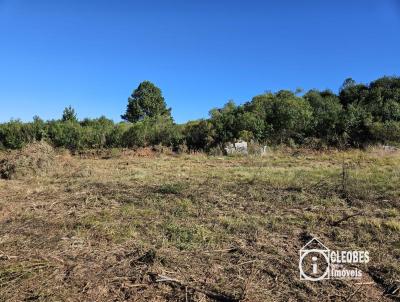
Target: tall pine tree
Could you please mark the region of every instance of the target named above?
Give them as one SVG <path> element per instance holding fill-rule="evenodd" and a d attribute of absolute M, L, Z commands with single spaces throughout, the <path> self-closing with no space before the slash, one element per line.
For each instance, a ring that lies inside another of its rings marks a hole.
<path fill-rule="evenodd" d="M 166 107 L 165 101 L 161 91 L 159 88 L 149 81 L 143 81 L 134 91 L 128 99 L 128 103 L 126 113 L 120 117 L 125 120 L 133 123 L 142 120 L 146 117 L 152 117 L 163 116 L 165 115 L 171 117 L 171 109 Z"/>

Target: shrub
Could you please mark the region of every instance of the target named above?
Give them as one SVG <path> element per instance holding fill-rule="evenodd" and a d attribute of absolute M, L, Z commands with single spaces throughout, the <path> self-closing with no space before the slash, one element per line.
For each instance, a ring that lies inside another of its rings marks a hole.
<path fill-rule="evenodd" d="M 211 123 L 205 120 L 198 120 L 200 121 L 190 122 L 185 125 L 184 132 L 186 144 L 189 150 L 200 150 L 207 151 L 213 143 L 213 139 L 212 135 L 213 135 L 212 127 Z"/>
<path fill-rule="evenodd" d="M 358 105 L 350 104 L 346 110 L 342 118 L 343 128 L 343 135 L 346 139 L 346 143 L 347 143 L 353 146 L 358 147 L 371 141 L 371 137 L 369 127 L 372 122 L 372 117 L 370 113 L 365 110 L 362 106 Z"/>
<path fill-rule="evenodd" d="M 238 129 L 237 124 L 237 112 L 238 108 L 236 106 L 233 101 L 229 101 L 223 108 L 219 109 L 214 109 L 210 111 L 210 123 L 212 124 L 213 132 L 212 134 L 214 143 L 217 144 L 222 144 L 234 140 L 237 136 Z"/>
<path fill-rule="evenodd" d="M 311 90 L 304 96 L 310 105 L 313 113 L 309 135 L 323 140 L 328 143 L 334 144 L 338 144 L 339 137 L 343 130 L 341 119 L 343 112 L 342 106 L 338 97 L 329 91 L 320 92 L 315 90 Z"/>
<path fill-rule="evenodd" d="M 72 121 L 67 121 L 63 122 L 57 121 L 50 121 L 48 128 L 48 136 L 50 140 L 54 145 L 56 147 L 64 147 L 68 149 L 73 150 L 79 149 L 84 146 L 82 146 L 82 142 L 83 132 L 82 128 L 80 124 Z"/>
<path fill-rule="evenodd" d="M 400 142 L 400 122 L 392 121 L 388 121 L 386 122 L 376 122 L 371 124 L 369 128 L 370 133 L 371 131 L 372 138 L 376 141 L 383 143 L 387 143 Z"/>
<path fill-rule="evenodd" d="M 254 97 L 252 101 L 245 105 L 247 111 L 251 111 L 264 121 L 264 138 L 277 143 L 286 143 L 291 140 L 300 141 L 304 138 L 312 120 L 312 109 L 309 103 L 302 98 L 295 96 L 291 91 L 280 91 L 275 94 L 270 93 Z"/>
<path fill-rule="evenodd" d="M 144 147 L 146 144 L 146 132 L 145 127 L 146 125 L 142 122 L 137 122 L 129 127 L 122 135 L 121 140 L 122 138 L 122 146 L 127 147 Z"/>
<path fill-rule="evenodd" d="M 106 118 L 103 116 L 97 119 L 84 119 L 80 124 L 82 127 L 82 139 L 81 146 L 85 148 L 102 148 L 107 146 L 107 138 L 112 131 L 113 131 L 114 125 L 113 121 Z"/>
<path fill-rule="evenodd" d="M 254 112 L 249 112 L 246 111 L 242 112 L 238 112 L 236 119 L 236 123 L 238 128 L 238 133 L 237 138 L 249 141 L 253 139 L 260 142 L 266 139 L 266 126 L 264 120 L 259 118 Z M 242 108 L 245 110 L 245 107 Z"/>
<path fill-rule="evenodd" d="M 183 140 L 183 136 L 181 130 L 179 126 L 175 125 L 170 117 L 165 115 L 163 116 L 157 116 L 153 118 L 145 118 L 143 122 L 147 140 L 145 145 L 156 145 L 160 144 L 166 146 L 175 147 L 181 144 Z"/>
<path fill-rule="evenodd" d="M 0 125 L 0 142 L 3 148 L 14 149 L 20 149 L 26 144 L 33 141 L 34 137 L 29 128 L 29 124 L 24 124 L 19 120 L 11 120 L 10 122 L 6 123 Z"/>
<path fill-rule="evenodd" d="M 129 129 L 130 125 L 127 123 L 122 122 L 112 126 L 110 130 L 108 131 L 107 131 L 105 139 L 106 140 L 105 145 L 107 147 L 113 147 L 111 148 L 127 146 L 124 142 L 124 133 Z"/>

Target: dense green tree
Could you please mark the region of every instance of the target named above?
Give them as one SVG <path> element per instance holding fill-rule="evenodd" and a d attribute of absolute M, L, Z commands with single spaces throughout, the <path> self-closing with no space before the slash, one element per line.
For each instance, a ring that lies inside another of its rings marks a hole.
<path fill-rule="evenodd" d="M 62 117 L 62 121 L 66 121 L 77 122 L 77 116 L 75 110 L 70 106 L 69 106 L 64 109 Z"/>
<path fill-rule="evenodd" d="M 387 143 L 391 144 L 395 144 L 400 142 L 400 122 L 396 121 L 388 121 L 384 122 L 375 122 L 370 125 L 369 130 L 372 136 L 373 141 L 382 143 L 387 144 Z"/>
<path fill-rule="evenodd" d="M 257 115 L 264 123 L 264 137 L 271 141 L 282 143 L 287 142 L 291 139 L 298 141 L 301 141 L 311 123 L 312 111 L 311 107 L 307 101 L 300 97 L 296 96 L 293 92 L 282 90 L 275 94 L 269 93 L 254 97 L 252 101 L 245 105 L 246 109 Z"/>
<path fill-rule="evenodd" d="M 339 95 L 340 101 L 344 108 L 346 108 L 351 104 L 356 104 L 362 102 L 364 99 L 368 94 L 368 88 L 366 85 L 362 84 L 357 84 L 353 79 L 349 78 L 344 81 L 344 82 L 341 88 L 340 87 Z"/>
<path fill-rule="evenodd" d="M 326 143 L 338 143 L 343 130 L 342 119 L 343 109 L 339 99 L 332 91 L 324 91 L 320 92 L 316 90 L 311 90 L 305 94 L 304 97 L 311 106 L 313 114 L 312 115 L 312 123 L 310 129 L 310 135 L 323 139 Z"/>
<path fill-rule="evenodd" d="M 392 77 L 384 77 L 370 83 L 369 88 L 369 93 L 367 97 L 363 100 L 362 104 L 366 109 L 366 110 L 372 114 L 374 121 L 380 121 L 384 122 L 393 120 L 400 121 L 400 78 Z"/>
<path fill-rule="evenodd" d="M 214 131 L 213 136 L 214 134 L 214 140 L 215 144 L 219 144 L 228 142 L 233 140 L 237 138 L 238 131 L 237 126 L 237 112 L 238 108 L 232 100 L 225 104 L 223 108 L 217 109 L 219 108 L 212 109 L 210 112 L 210 121 L 213 127 Z"/>
<path fill-rule="evenodd" d="M 348 138 L 348 142 L 352 145 L 358 146 L 364 144 L 377 140 L 377 133 L 381 133 L 384 137 L 387 130 L 388 125 L 392 125 L 391 121 L 400 121 L 400 78 L 396 77 L 383 77 L 372 82 L 368 85 L 358 84 L 351 79 L 347 79 L 340 90 L 339 95 L 340 100 L 345 109 L 343 116 L 344 133 Z M 378 129 L 386 130 L 383 132 Z"/>
<path fill-rule="evenodd" d="M 259 119 L 257 115 L 253 112 L 247 111 L 246 112 L 245 107 L 241 107 L 238 111 L 236 123 L 237 127 L 238 134 L 238 138 L 246 140 L 246 141 L 253 140 L 260 142 L 264 141 L 267 137 L 265 135 L 265 123 L 263 119 Z"/>
<path fill-rule="evenodd" d="M 343 138 L 345 138 L 342 143 L 347 143 L 353 146 L 358 147 L 370 142 L 371 137 L 370 133 L 369 128 L 372 122 L 372 115 L 359 104 L 350 104 L 345 111 L 343 117 Z"/>
<path fill-rule="evenodd" d="M 163 115 L 171 117 L 170 113 L 171 109 L 166 107 L 165 101 L 160 89 L 152 83 L 148 81 L 141 82 L 128 99 L 128 103 L 126 113 L 120 117 L 126 121 L 133 122 L 137 122 L 144 119 L 146 117 L 153 117 Z"/>

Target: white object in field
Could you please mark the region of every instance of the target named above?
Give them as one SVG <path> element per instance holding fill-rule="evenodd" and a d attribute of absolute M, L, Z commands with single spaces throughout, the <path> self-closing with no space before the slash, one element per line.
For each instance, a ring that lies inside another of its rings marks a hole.
<path fill-rule="evenodd" d="M 248 149 L 247 142 L 243 141 L 240 141 L 234 144 L 236 153 L 242 154 L 246 154 L 247 156 L 248 152 Z"/>
<path fill-rule="evenodd" d="M 383 148 L 384 151 L 393 152 L 398 150 L 399 149 L 393 146 L 388 145 L 384 145 Z"/>
<path fill-rule="evenodd" d="M 259 155 L 263 155 L 267 154 L 268 147 L 265 145 L 264 146 L 260 148 L 260 152 L 261 154 Z"/>
<path fill-rule="evenodd" d="M 225 151 L 227 155 L 238 154 L 248 155 L 248 149 L 247 142 L 241 140 L 233 144 L 232 143 L 228 143 L 225 148 Z"/>

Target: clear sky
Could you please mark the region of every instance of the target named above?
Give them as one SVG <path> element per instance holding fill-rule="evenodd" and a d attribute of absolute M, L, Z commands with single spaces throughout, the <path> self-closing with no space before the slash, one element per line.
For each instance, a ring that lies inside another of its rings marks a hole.
<path fill-rule="evenodd" d="M 359 82 L 367 82 L 384 75 L 400 75 L 400 0 L 362 0 L 332 1 L 310 0 L 248 1 L 223 0 L 169 1 L 77 0 L 0 0 L 0 122 L 19 117 L 26 122 L 36 114 L 45 119 L 59 118 L 65 105 L 73 105 L 80 118 L 104 115 L 118 121 L 125 109 L 128 97 L 141 81 L 150 80 L 160 87 L 176 121 L 181 122 L 208 116 L 210 108 L 221 106 L 230 99 L 242 103 L 267 90 L 327 88 L 337 91 L 345 78 L 352 77 Z"/>

